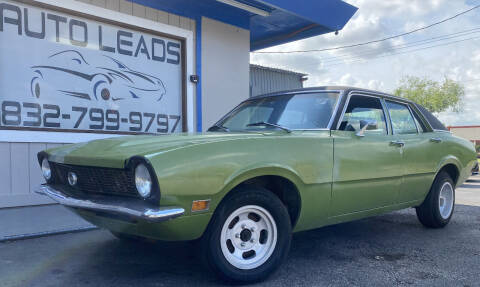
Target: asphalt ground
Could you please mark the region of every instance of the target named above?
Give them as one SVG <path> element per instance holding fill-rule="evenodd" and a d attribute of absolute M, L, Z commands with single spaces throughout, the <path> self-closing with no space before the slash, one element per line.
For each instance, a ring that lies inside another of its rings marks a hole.
<path fill-rule="evenodd" d="M 257 286 L 447 286 L 480 286 L 480 177 L 472 177 L 468 183 L 456 191 L 457 202 L 453 219 L 446 228 L 438 230 L 426 229 L 418 222 L 413 209 L 405 210 L 362 220 L 295 234 L 288 259 L 278 272 Z M 201 260 L 194 254 L 194 245 L 187 243 L 125 243 L 115 238 L 105 229 L 79 233 L 58 235 L 25 240 L 0 243 L 0 286 L 204 286 L 222 286 L 222 282 L 201 265 Z"/>

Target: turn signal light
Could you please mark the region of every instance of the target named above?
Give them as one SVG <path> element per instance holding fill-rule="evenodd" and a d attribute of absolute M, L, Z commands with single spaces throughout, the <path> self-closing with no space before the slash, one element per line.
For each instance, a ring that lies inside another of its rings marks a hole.
<path fill-rule="evenodd" d="M 192 206 L 192 212 L 194 212 L 205 211 L 209 209 L 209 206 L 210 200 L 196 200 L 198 201 L 193 201 Z"/>

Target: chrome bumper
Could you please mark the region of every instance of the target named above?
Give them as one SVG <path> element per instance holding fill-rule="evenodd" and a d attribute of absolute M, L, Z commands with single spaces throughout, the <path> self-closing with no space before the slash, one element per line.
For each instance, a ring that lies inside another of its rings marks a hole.
<path fill-rule="evenodd" d="M 179 207 L 165 207 L 151 208 L 141 204 L 133 204 L 120 200 L 117 198 L 101 197 L 89 199 L 81 199 L 72 197 L 67 195 L 62 192 L 47 185 L 40 185 L 35 191 L 36 193 L 50 197 L 53 200 L 68 207 L 84 209 L 96 211 L 100 211 L 108 213 L 127 216 L 136 219 L 152 222 L 161 222 L 178 217 L 184 214 L 185 210 Z"/>

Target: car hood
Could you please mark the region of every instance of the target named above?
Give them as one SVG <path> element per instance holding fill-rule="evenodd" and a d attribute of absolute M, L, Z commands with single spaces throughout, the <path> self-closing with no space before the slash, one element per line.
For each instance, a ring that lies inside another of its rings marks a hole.
<path fill-rule="evenodd" d="M 190 146 L 215 142 L 257 137 L 262 137 L 275 134 L 279 134 L 278 132 L 266 133 L 212 133 L 208 133 L 163 135 L 144 135 L 115 137 L 75 144 L 67 145 L 61 147 L 48 150 L 49 160 L 55 162 L 69 164 L 99 166 L 117 168 L 123 168 L 126 161 L 133 156 L 141 156 L 150 157 L 173 150 L 179 149 Z"/>

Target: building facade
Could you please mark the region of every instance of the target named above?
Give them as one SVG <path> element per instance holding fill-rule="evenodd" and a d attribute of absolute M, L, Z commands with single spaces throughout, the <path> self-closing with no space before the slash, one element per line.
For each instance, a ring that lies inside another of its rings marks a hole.
<path fill-rule="evenodd" d="M 323 1 L 304 0 L 300 1 L 274 0 L 263 1 L 251 0 L 131 0 L 21 0 L 0 0 L 0 183 L 0 208 L 52 203 L 32 190 L 43 181 L 36 158 L 37 152 L 55 146 L 123 135 L 146 134 L 163 134 L 175 132 L 201 132 L 241 101 L 249 97 L 249 55 L 251 51 L 342 29 L 355 12 L 356 8 L 339 0 Z"/>
<path fill-rule="evenodd" d="M 464 138 L 472 142 L 476 145 L 480 145 L 480 126 L 474 126 L 451 126 L 447 127 L 449 131 L 453 133 L 456 136 Z"/>
<path fill-rule="evenodd" d="M 287 90 L 298 89 L 303 88 L 305 80 L 308 80 L 307 74 L 300 73 L 281 69 L 274 68 L 251 64 L 250 67 L 250 96 L 252 97 L 264 94 L 281 91 Z"/>

